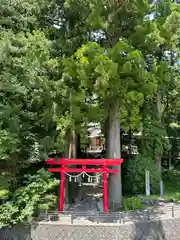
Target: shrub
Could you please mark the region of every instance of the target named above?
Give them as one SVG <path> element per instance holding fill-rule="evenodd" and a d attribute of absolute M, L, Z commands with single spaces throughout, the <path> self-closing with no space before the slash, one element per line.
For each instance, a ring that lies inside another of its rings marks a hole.
<path fill-rule="evenodd" d="M 0 228 L 10 226 L 12 226 L 17 223 L 17 216 L 19 213 L 18 207 L 16 207 L 9 203 L 7 203 L 0 206 Z"/>
<path fill-rule="evenodd" d="M 0 227 L 6 227 L 11 226 L 18 223 L 30 223 L 32 220 L 34 215 L 39 211 L 47 206 L 51 210 L 56 204 L 56 196 L 54 196 L 54 191 L 57 186 L 58 182 L 55 178 L 51 178 L 51 174 L 44 170 L 45 169 L 41 169 L 34 175 L 29 175 L 25 176 L 24 186 L 17 189 L 13 194 L 11 201 L 0 206 Z M 37 209 L 40 207 L 42 209 Z M 45 205 L 40 205 L 43 204 Z"/>
<path fill-rule="evenodd" d="M 126 189 L 125 190 L 132 194 L 143 194 L 145 191 L 145 170 L 149 170 L 150 174 L 150 181 L 151 193 L 154 194 L 158 192 L 159 190 L 159 185 L 160 177 L 155 165 L 154 160 L 147 156 L 139 155 L 138 155 L 134 158 L 129 159 L 129 161 L 127 165 L 127 170 L 125 178 L 125 182 L 124 184 Z"/>
<path fill-rule="evenodd" d="M 180 171 L 179 171 L 175 169 L 171 170 L 169 170 L 163 171 L 162 177 L 163 175 L 163 180 L 165 184 L 166 189 L 171 191 L 176 192 L 180 191 L 180 186 L 179 182 L 180 178 Z"/>
<path fill-rule="evenodd" d="M 126 211 L 129 210 L 133 210 L 140 209 L 142 207 L 140 199 L 139 199 L 135 197 L 131 197 L 129 198 L 125 198 L 124 201 L 124 208 Z"/>
<path fill-rule="evenodd" d="M 0 189 L 0 200 L 3 200 L 8 199 L 9 195 L 9 191 L 6 189 Z"/>
<path fill-rule="evenodd" d="M 40 211 L 51 210 L 55 210 L 57 205 L 57 196 L 56 196 L 52 194 L 48 194 L 46 195 L 40 199 L 40 203 L 38 205 L 38 210 Z"/>
<path fill-rule="evenodd" d="M 174 194 L 174 197 L 176 201 L 180 201 L 180 192 L 178 192 Z"/>

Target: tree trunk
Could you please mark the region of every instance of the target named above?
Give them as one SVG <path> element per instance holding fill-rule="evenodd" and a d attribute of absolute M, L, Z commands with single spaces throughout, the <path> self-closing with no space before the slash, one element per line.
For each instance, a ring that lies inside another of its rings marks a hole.
<path fill-rule="evenodd" d="M 161 97 L 161 93 L 158 89 L 156 97 L 157 105 L 157 116 L 159 124 L 160 125 L 162 125 L 162 108 Z M 163 149 L 161 149 L 161 151 L 155 154 L 155 159 L 157 168 L 161 176 L 161 162 L 163 151 Z"/>
<path fill-rule="evenodd" d="M 169 170 L 173 169 L 172 168 L 172 161 L 171 150 L 169 150 L 168 156 L 168 160 Z"/>
<path fill-rule="evenodd" d="M 107 156 L 108 146 L 108 139 L 109 125 L 109 117 L 105 122 L 104 126 L 104 130 L 105 142 L 104 146 L 106 153 Z"/>
<path fill-rule="evenodd" d="M 69 130 L 67 133 L 67 139 L 66 146 L 67 146 L 65 154 L 67 158 L 76 158 L 76 134 L 74 130 Z"/>
<path fill-rule="evenodd" d="M 120 141 L 120 129 L 119 110 L 119 105 L 118 103 L 112 107 L 110 111 L 109 119 L 108 144 L 108 158 L 121 158 Z M 121 207 L 122 197 L 121 175 L 121 167 L 119 166 L 114 167 L 119 169 L 118 170 L 120 171 L 116 174 L 110 174 L 109 179 L 109 203 L 113 208 L 114 209 L 120 208 Z"/>
<path fill-rule="evenodd" d="M 161 93 L 159 89 L 157 92 L 156 98 L 157 104 L 157 116 L 160 123 L 162 119 L 162 102 L 161 104 L 162 98 Z"/>
<path fill-rule="evenodd" d="M 66 143 L 65 158 L 76 158 L 76 142 L 77 144 L 76 138 L 76 134 L 74 130 L 70 129 L 67 131 L 66 138 Z M 70 202 L 71 204 L 71 196 L 74 196 L 75 192 L 74 194 L 73 189 L 75 189 L 74 184 L 75 183 L 69 183 L 69 179 L 66 175 L 65 182 L 65 200 L 64 198 L 65 207 L 63 208 L 67 209 L 69 205 Z M 71 185 L 73 184 L 73 186 Z"/>
<path fill-rule="evenodd" d="M 76 156 L 77 158 L 81 158 L 81 139 L 80 134 L 76 133 Z"/>
<path fill-rule="evenodd" d="M 132 131 L 130 126 L 128 133 L 128 139 L 129 141 L 128 146 L 129 156 L 133 155 L 132 154 Z"/>

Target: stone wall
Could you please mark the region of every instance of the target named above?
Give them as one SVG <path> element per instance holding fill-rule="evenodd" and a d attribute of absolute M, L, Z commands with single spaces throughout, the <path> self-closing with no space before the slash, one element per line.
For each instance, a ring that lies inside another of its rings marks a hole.
<path fill-rule="evenodd" d="M 0 230 L 0 240 L 99 240 L 149 240 L 163 240 L 161 239 L 170 240 L 180 240 L 180 218 L 173 218 L 175 219 L 162 220 L 150 221 L 134 223 L 134 224 L 109 225 L 60 225 L 55 222 L 42 223 L 36 224 L 30 227 L 26 227 L 18 226 L 16 228 Z"/>

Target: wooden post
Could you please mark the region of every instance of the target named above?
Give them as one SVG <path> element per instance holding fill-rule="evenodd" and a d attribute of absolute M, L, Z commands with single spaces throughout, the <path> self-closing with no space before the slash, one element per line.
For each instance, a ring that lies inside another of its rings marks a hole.
<path fill-rule="evenodd" d="M 102 175 L 103 179 L 103 208 L 105 213 L 108 213 L 108 195 L 107 180 L 107 172 L 105 167 L 103 167 L 103 177 Z"/>
<path fill-rule="evenodd" d="M 60 188 L 59 192 L 60 190 L 59 195 L 59 199 L 58 210 L 59 212 L 63 211 L 64 199 L 64 191 L 65 177 L 64 171 L 62 170 L 60 174 Z M 64 167 L 63 165 L 62 168 Z"/>

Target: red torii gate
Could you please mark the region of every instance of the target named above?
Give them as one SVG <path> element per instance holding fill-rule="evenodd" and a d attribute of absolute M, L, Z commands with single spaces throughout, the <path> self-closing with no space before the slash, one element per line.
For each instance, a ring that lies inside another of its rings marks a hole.
<path fill-rule="evenodd" d="M 107 167 L 110 166 L 117 166 L 123 163 L 123 159 L 73 159 L 59 158 L 58 160 L 53 158 L 49 158 L 51 159 L 45 160 L 46 164 L 54 165 L 58 165 L 58 167 L 56 168 L 48 168 L 49 173 L 50 172 L 56 172 L 60 173 L 60 188 L 58 206 L 58 210 L 59 212 L 63 211 L 64 199 L 64 191 L 65 177 L 65 173 L 72 173 L 70 172 L 79 173 L 102 173 L 103 187 L 103 208 L 105 213 L 109 212 L 108 211 L 108 189 L 107 174 L 110 173 L 117 173 L 119 169 L 111 169 Z M 102 167 L 95 169 L 96 168 L 89 169 L 91 168 L 86 168 L 87 165 L 99 165 Z M 71 165 L 71 166 L 76 165 L 82 165 L 82 167 L 80 168 L 69 168 L 67 167 Z"/>

